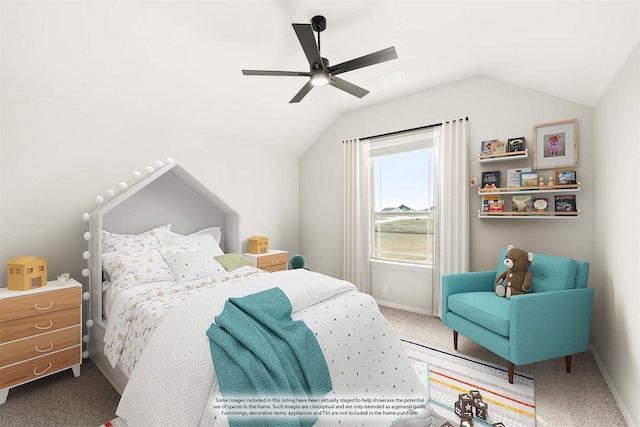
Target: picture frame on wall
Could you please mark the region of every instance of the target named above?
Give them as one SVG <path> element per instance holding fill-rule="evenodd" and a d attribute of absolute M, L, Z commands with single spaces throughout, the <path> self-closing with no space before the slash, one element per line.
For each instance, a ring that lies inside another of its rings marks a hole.
<path fill-rule="evenodd" d="M 533 169 L 567 168 L 577 166 L 577 119 L 566 120 L 535 125 L 533 131 Z"/>

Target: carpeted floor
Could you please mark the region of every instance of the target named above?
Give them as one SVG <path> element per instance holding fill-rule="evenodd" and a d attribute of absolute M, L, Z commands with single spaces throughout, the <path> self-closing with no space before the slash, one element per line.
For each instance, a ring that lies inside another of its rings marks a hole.
<path fill-rule="evenodd" d="M 601 373 L 591 352 L 586 352 L 573 356 L 572 373 L 565 373 L 565 363 L 563 358 L 517 367 L 520 371 L 533 375 L 535 385 L 536 423 L 538 427 L 550 426 L 555 427 L 594 427 L 609 426 L 623 427 L 627 424 L 615 401 L 613 396 Z M 443 325 L 439 318 L 417 314 L 385 307 L 381 307 L 381 311 L 400 336 L 453 351 L 453 339 L 451 330 Z M 463 336 L 459 336 L 458 351 L 462 354 L 493 363 L 507 365 L 504 360 Z"/>
<path fill-rule="evenodd" d="M 113 418 L 120 396 L 90 360 L 84 360 L 81 369 L 81 376 L 74 378 L 71 369 L 28 383 L 10 390 L 5 404 L 0 406 L 0 427 L 12 427 L 79 426 L 96 427 Z"/>
<path fill-rule="evenodd" d="M 0 406 L 0 427 L 84 426 L 96 427 L 113 418 L 119 399 L 118 394 L 89 360 L 84 360 L 80 377 L 74 378 L 70 369 L 10 390 L 6 404 Z M 624 419 L 591 353 L 587 352 L 574 356 L 572 374 L 564 372 L 564 358 L 520 367 L 522 371 L 533 375 L 535 382 L 535 395 L 537 426 L 570 427 L 626 426 Z M 445 349 L 452 350 L 452 335 L 450 330 L 442 325 L 439 319 L 389 308 L 381 307 L 383 314 L 401 337 L 422 342 Z M 504 361 L 461 335 L 458 350 L 465 355 L 501 365 Z"/>

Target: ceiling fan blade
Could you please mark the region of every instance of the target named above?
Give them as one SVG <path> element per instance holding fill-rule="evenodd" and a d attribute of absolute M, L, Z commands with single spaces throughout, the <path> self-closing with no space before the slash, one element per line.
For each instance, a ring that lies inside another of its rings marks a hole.
<path fill-rule="evenodd" d="M 243 75 L 250 76 L 302 76 L 309 77 L 311 73 L 307 72 L 283 71 L 279 71 L 257 70 L 242 70 Z"/>
<path fill-rule="evenodd" d="M 397 54 L 394 47 L 390 47 L 377 52 L 335 65 L 328 67 L 327 70 L 330 74 L 334 75 L 376 64 L 392 60 L 397 58 Z"/>
<path fill-rule="evenodd" d="M 316 41 L 311 24 L 296 24 L 292 24 L 294 29 L 311 68 L 318 68 L 313 65 L 319 65 L 319 68 L 323 68 L 323 63 Z"/>
<path fill-rule="evenodd" d="M 369 93 L 369 91 L 356 85 L 344 80 L 334 76 L 331 76 L 330 81 L 330 85 L 331 85 L 346 92 L 359 98 L 363 97 Z"/>
<path fill-rule="evenodd" d="M 295 96 L 291 100 L 289 103 L 297 103 L 301 101 L 310 91 L 313 87 L 311 81 L 308 81 Z"/>

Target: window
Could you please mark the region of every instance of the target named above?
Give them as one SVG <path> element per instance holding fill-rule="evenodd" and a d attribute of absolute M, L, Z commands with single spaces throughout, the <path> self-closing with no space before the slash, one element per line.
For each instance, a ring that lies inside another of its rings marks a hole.
<path fill-rule="evenodd" d="M 418 133 L 371 141 L 370 150 L 371 179 L 370 216 L 370 226 L 371 258 L 425 264 L 432 264 L 434 260 L 434 219 L 433 215 L 435 187 L 435 151 L 433 139 L 439 135 L 439 127 Z"/>

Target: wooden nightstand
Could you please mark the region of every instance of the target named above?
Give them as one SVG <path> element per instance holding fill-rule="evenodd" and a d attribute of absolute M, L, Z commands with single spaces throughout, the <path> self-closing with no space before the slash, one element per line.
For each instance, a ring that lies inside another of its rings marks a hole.
<path fill-rule="evenodd" d="M 288 262 L 288 251 L 271 250 L 267 253 L 263 254 L 258 254 L 244 253 L 243 255 L 252 261 L 254 267 L 272 272 L 286 270 Z"/>
<path fill-rule="evenodd" d="M 49 281 L 46 286 L 26 291 L 17 291 L 0 288 L 0 404 L 4 404 L 11 388 L 69 368 L 73 370 L 74 377 L 80 376 L 82 332 L 81 324 L 82 286 L 71 278 L 65 285 L 58 285 L 56 281 Z"/>

